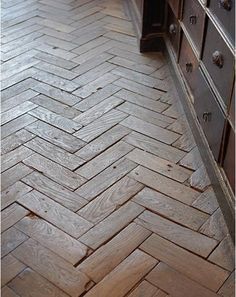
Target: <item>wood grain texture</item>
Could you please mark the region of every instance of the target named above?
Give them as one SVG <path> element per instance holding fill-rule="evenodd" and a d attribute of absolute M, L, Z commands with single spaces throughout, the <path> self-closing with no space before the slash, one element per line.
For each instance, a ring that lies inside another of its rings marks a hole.
<path fill-rule="evenodd" d="M 154 172 L 141 166 L 139 166 L 130 173 L 129 176 L 146 185 L 160 192 L 184 203 L 191 205 L 191 203 L 201 194 L 195 190 L 175 181 L 160 174 Z"/>
<path fill-rule="evenodd" d="M 79 188 L 76 192 L 78 194 L 84 198 L 90 201 L 102 192 L 108 187 L 110 186 L 120 179 L 137 166 L 136 165 L 135 163 L 131 161 L 123 159 L 121 159 L 116 162 L 103 171 L 92 179 Z"/>
<path fill-rule="evenodd" d="M 60 256 L 69 262 L 74 265 L 75 264 L 87 255 L 88 248 L 81 243 L 70 236 L 66 233 L 55 227 L 49 223 L 38 217 L 34 215 L 29 215 L 31 216 L 27 216 L 18 222 L 14 227 L 20 230 L 44 246 Z"/>
<path fill-rule="evenodd" d="M 19 294 L 19 296 L 32 297 L 42 297 L 46 296 L 51 297 L 68 297 L 68 295 L 41 276 L 37 273 L 29 268 L 27 268 L 22 272 L 14 279 L 9 283 L 9 287 Z M 29 287 L 31 288 L 29 291 Z"/>
<path fill-rule="evenodd" d="M 130 199 L 133 196 L 143 188 L 143 185 L 134 180 L 127 177 L 124 177 L 119 181 L 109 188 L 96 198 L 93 200 L 80 210 L 78 212 L 81 216 L 93 223 L 96 223 L 103 220 L 106 217 L 120 206 Z"/>
<path fill-rule="evenodd" d="M 2 259 L 1 264 L 1 272 L 2 270 L 1 277 L 1 286 L 3 286 L 6 284 L 13 278 L 23 270 L 27 267 L 26 266 L 11 254 L 9 254 Z"/>
<path fill-rule="evenodd" d="M 44 139 L 68 151 L 69 152 L 73 153 L 82 147 L 83 147 L 84 143 L 82 140 L 80 140 L 72 135 L 69 134 L 43 122 L 39 121 L 38 121 L 26 127 L 27 130 Z"/>
<path fill-rule="evenodd" d="M 157 264 L 156 260 L 144 253 L 138 250 L 136 250 L 119 265 L 98 284 L 88 292 L 85 296 L 88 297 L 92 296 L 101 297 L 111 296 L 118 297 L 124 296 L 137 282 Z"/>
<path fill-rule="evenodd" d="M 141 205 L 154 212 L 172 220 L 185 226 L 189 228 L 197 231 L 209 217 L 208 215 L 195 209 L 188 206 L 158 192 L 152 190 L 148 188 L 145 188 L 135 196 L 132 200 Z"/>
<path fill-rule="evenodd" d="M 40 172 L 42 172 L 48 177 L 68 188 L 71 189 L 75 189 L 82 185 L 86 180 L 77 174 L 46 158 L 38 154 L 35 154 L 30 157 L 24 160 L 24 164 L 28 165 L 30 167 L 35 169 Z"/>
<path fill-rule="evenodd" d="M 72 236 L 77 238 L 84 233 L 93 226 L 92 224 L 66 208 L 55 202 L 46 196 L 35 190 L 18 199 L 18 202 L 26 207 L 32 211 L 53 224 L 62 230 L 63 230 Z"/>
<path fill-rule="evenodd" d="M 178 139 L 180 135 L 171 131 L 162 128 L 144 121 L 139 119 L 132 116 L 129 116 L 129 117 L 121 122 L 121 124 L 127 127 L 143 134 L 151 137 L 167 144 L 171 144 L 177 139 Z"/>
<path fill-rule="evenodd" d="M 28 185 L 52 199 L 69 209 L 73 211 L 76 211 L 85 205 L 86 205 L 87 201 L 72 191 L 71 191 L 55 182 L 41 174 L 37 172 L 34 172 L 22 179 L 23 182 Z"/>
<path fill-rule="evenodd" d="M 52 252 L 47 249 L 43 247 L 38 243 L 32 239 L 30 239 L 15 250 L 13 254 L 19 259 L 31 268 L 56 285 L 71 296 L 77 296 L 85 291 L 86 287 L 90 280 L 83 274 L 79 272 L 72 266 L 66 261 Z"/>
<path fill-rule="evenodd" d="M 182 247 L 191 251 L 203 257 L 207 257 L 216 246 L 218 243 L 217 241 L 192 230 L 177 224 L 171 221 L 153 213 L 149 211 L 146 211 L 140 215 L 135 221 L 138 224 L 167 239 L 177 244 Z"/>
<path fill-rule="evenodd" d="M 134 250 L 149 236 L 150 236 L 151 232 L 142 227 L 132 223 L 123 230 L 111 240 L 106 244 L 101 247 L 97 250 L 88 258 L 81 264 L 77 267 L 79 271 L 83 272 L 90 277 L 93 281 L 97 283 L 100 281 Z"/>
<path fill-rule="evenodd" d="M 192 297 L 196 297 L 200 296 L 205 297 L 217 297 L 218 295 L 212 291 L 202 286 L 197 283 L 186 277 L 182 274 L 163 263 L 159 263 L 153 270 L 146 278 L 150 282 L 155 285 L 159 287 L 171 295 L 178 297 L 181 297 L 187 295 Z"/>
<path fill-rule="evenodd" d="M 183 183 L 185 181 L 189 178 L 192 172 L 191 171 L 172 163 L 165 160 L 156 156 L 154 156 L 148 153 L 138 149 L 135 149 L 127 155 L 126 158 L 154 171 L 170 178 Z"/>
<path fill-rule="evenodd" d="M 105 242 L 123 228 L 142 212 L 144 208 L 132 202 L 128 202 L 113 213 L 101 222 L 99 223 L 78 239 L 83 243 L 94 249 L 95 249 Z"/>
<path fill-rule="evenodd" d="M 228 277 L 229 273 L 225 270 L 193 254 L 156 235 L 152 235 L 139 247 L 144 251 L 153 256 L 157 259 L 164 262 L 178 271 L 182 273 L 186 276 L 196 281 L 202 285 L 214 291 L 217 291 Z"/>

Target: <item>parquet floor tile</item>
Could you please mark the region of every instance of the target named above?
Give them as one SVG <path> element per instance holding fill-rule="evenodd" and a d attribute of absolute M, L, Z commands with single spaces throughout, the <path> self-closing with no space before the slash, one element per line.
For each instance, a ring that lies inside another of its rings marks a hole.
<path fill-rule="evenodd" d="M 140 53 L 129 13 L 125 9 L 124 0 L 2 0 L 2 7 L 2 188 L 1 208 L 2 212 L 2 297 L 165 297 L 234 297 L 234 256 L 233 245 L 192 134 L 175 93 L 166 59 L 162 53 Z"/>

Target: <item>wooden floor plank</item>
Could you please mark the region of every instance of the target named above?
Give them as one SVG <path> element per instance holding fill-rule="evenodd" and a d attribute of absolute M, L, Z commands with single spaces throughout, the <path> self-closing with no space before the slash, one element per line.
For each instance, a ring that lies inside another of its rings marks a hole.
<path fill-rule="evenodd" d="M 140 246 L 141 249 L 151 255 L 175 269 L 191 279 L 192 279 L 199 283 L 203 286 L 215 291 L 219 289 L 227 278 L 228 278 L 229 274 L 226 270 L 222 269 L 215 265 L 189 252 L 166 240 L 158 236 L 153 234 Z"/>
<path fill-rule="evenodd" d="M 85 143 L 81 140 L 67 133 L 49 125 L 41 121 L 38 121 L 26 127 L 27 130 L 44 139 L 68 151 L 69 152 L 73 153 L 82 147 Z"/>
<path fill-rule="evenodd" d="M 87 204 L 87 200 L 81 197 L 77 194 L 72 191 L 69 190 L 61 185 L 46 177 L 38 172 L 34 172 L 22 179 L 23 182 L 31 187 L 30 190 L 33 188 L 54 200 L 69 209 L 73 211 L 76 211 L 81 208 Z M 23 194 L 27 193 L 28 191 L 25 192 L 25 193 L 21 193 Z M 17 198 L 21 196 L 19 195 L 18 194 Z"/>
<path fill-rule="evenodd" d="M 9 254 L 3 258 L 1 262 L 1 269 L 3 273 L 1 275 L 1 286 L 3 286 L 6 284 L 13 278 L 23 270 L 27 267 L 26 266 L 11 254 Z"/>
<path fill-rule="evenodd" d="M 154 172 L 141 166 L 139 166 L 130 173 L 129 174 L 130 177 L 135 179 L 140 182 L 164 194 L 189 205 L 191 205 L 194 200 L 200 195 L 197 191 L 193 189 L 164 176 L 160 174 Z"/>
<path fill-rule="evenodd" d="M 89 283 L 89 279 L 83 274 L 79 272 L 65 260 L 42 246 L 31 238 L 23 244 L 15 250 L 13 254 L 24 263 L 37 272 L 71 296 L 75 297 L 84 292 L 88 283 Z"/>
<path fill-rule="evenodd" d="M 97 283 L 100 281 L 109 273 L 146 239 L 151 233 L 144 228 L 133 223 L 130 224 L 130 225 L 120 232 L 117 236 L 94 252 L 93 254 L 77 267 L 78 270 L 83 272 L 90 277 L 93 281 Z"/>
<path fill-rule="evenodd" d="M 116 161 L 113 165 L 110 166 L 99 174 L 79 188 L 76 192 L 78 194 L 84 198 L 90 201 L 98 195 L 120 179 L 137 166 L 136 165 L 135 163 L 131 161 L 123 159 Z"/>
<path fill-rule="evenodd" d="M 171 178 L 182 183 L 188 179 L 192 173 L 193 172 L 189 170 L 179 166 L 174 163 L 169 162 L 163 159 L 138 149 L 134 149 L 133 151 L 128 154 L 127 154 L 126 158 L 136 163 L 152 170 L 163 175 Z"/>
<path fill-rule="evenodd" d="M 138 224 L 173 242 L 180 246 L 206 258 L 216 246 L 219 243 L 213 239 L 203 235 L 197 232 L 177 224 L 171 221 L 149 211 L 146 211 L 140 215 L 135 221 Z"/>
<path fill-rule="evenodd" d="M 46 297 L 44 296 L 53 297 L 68 297 L 68 295 L 48 281 L 37 273 L 29 268 L 27 268 L 22 272 L 14 279 L 9 283 L 9 287 L 19 294 L 19 296 L 32 297 Z M 30 286 L 31 290 L 28 290 Z"/>
<path fill-rule="evenodd" d="M 129 118 L 124 119 L 121 123 L 121 125 L 123 125 L 135 131 L 139 132 L 143 134 L 151 137 L 167 144 L 171 144 L 177 139 L 181 136 L 180 135 L 171 131 L 162 128 L 147 122 L 143 120 L 141 120 L 132 116 L 127 117 Z"/>
<path fill-rule="evenodd" d="M 136 202 L 150 210 L 167 218 L 171 220 L 181 224 L 189 228 L 197 231 L 210 216 L 205 213 L 201 212 L 189 206 L 179 202 L 173 199 L 158 192 L 152 190 L 148 188 L 145 188 L 135 196 L 132 200 Z"/>
<path fill-rule="evenodd" d="M 67 233 L 76 238 L 77 238 L 83 234 L 93 226 L 93 225 L 86 220 L 66 208 L 55 202 L 51 199 L 35 190 L 19 198 L 18 201 L 19 203 L 29 209 L 34 213 L 38 215 Z M 21 218 L 24 216 L 22 214 Z"/>
<path fill-rule="evenodd" d="M 55 227 L 46 221 L 34 215 L 29 215 L 31 216 L 27 216 L 18 222 L 14 227 L 20 230 L 35 240 L 48 249 L 57 254 L 69 262 L 74 265 L 86 256 L 88 252 L 88 248 L 84 245 L 70 236 L 66 233 Z"/>
<path fill-rule="evenodd" d="M 201 296 L 204 297 L 217 297 L 218 295 L 212 291 L 202 286 L 181 274 L 173 269 L 167 265 L 163 263 L 159 263 L 153 270 L 146 278 L 150 282 L 159 287 L 167 292 L 171 295 L 178 297 L 186 296 L 197 297 Z"/>
<path fill-rule="evenodd" d="M 93 200 L 80 210 L 78 212 L 81 216 L 93 223 L 97 223 L 97 222 L 101 221 L 120 206 L 130 199 L 133 196 L 143 188 L 143 185 L 134 180 L 127 177 L 124 177 L 119 181 L 109 188 L 96 198 Z"/>
<path fill-rule="evenodd" d="M 114 297 L 120 297 L 125 296 L 125 294 L 129 292 L 136 283 L 156 265 L 157 261 L 148 255 L 138 250 L 136 250 L 109 274 L 98 284 L 88 292 L 85 296 L 88 297 L 96 296 L 97 297 L 107 297 L 112 295 Z"/>
<path fill-rule="evenodd" d="M 79 240 L 83 243 L 94 249 L 100 246 L 123 228 L 142 212 L 144 208 L 132 202 L 129 202 L 122 206 L 101 222 L 96 225 L 90 230 L 82 236 Z"/>
<path fill-rule="evenodd" d="M 84 163 L 85 161 L 77 156 L 66 151 L 42 139 L 38 137 L 37 137 L 32 140 L 26 143 L 25 146 L 47 158 L 71 170 L 74 170 Z"/>

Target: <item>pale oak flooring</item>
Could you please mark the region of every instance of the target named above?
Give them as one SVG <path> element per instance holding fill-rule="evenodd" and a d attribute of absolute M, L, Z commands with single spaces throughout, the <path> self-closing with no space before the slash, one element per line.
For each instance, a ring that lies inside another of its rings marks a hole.
<path fill-rule="evenodd" d="M 168 297 L 232 297 L 234 281 L 233 246 L 197 148 L 179 103 L 164 56 L 158 53 L 140 54 L 131 21 L 121 0 L 2 0 L 2 9 L 2 203 L 2 297 L 9 297 Z"/>

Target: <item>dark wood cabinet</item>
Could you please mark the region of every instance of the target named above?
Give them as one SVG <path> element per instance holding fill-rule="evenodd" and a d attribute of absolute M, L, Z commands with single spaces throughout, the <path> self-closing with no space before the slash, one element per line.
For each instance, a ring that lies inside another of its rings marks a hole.
<path fill-rule="evenodd" d="M 161 0 L 130 0 L 126 2 L 128 6 L 137 34 L 139 46 L 141 52 L 149 51 L 162 50 L 164 49 L 164 43 L 163 38 L 165 30 L 165 1 Z"/>

